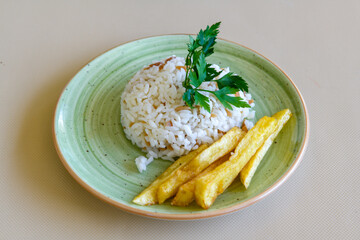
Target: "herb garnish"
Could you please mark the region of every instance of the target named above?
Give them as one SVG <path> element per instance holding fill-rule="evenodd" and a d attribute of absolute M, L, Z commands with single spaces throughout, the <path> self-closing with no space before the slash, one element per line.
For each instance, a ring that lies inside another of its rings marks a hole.
<path fill-rule="evenodd" d="M 233 110 L 232 105 L 237 107 L 250 108 L 249 104 L 240 97 L 238 96 L 231 96 L 228 94 L 234 94 L 241 90 L 242 91 L 248 91 L 248 86 L 245 80 L 241 77 L 231 72 L 228 73 L 219 79 L 215 80 L 221 73 L 222 71 L 218 72 L 207 63 L 205 59 L 209 56 L 214 53 L 214 46 L 216 43 L 216 38 L 219 32 L 219 27 L 221 22 L 217 22 L 210 27 L 208 25 L 204 31 L 202 28 L 195 39 L 189 35 L 188 52 L 185 63 L 186 69 L 186 76 L 182 86 L 187 89 L 183 95 L 183 99 L 189 107 L 193 108 L 195 104 L 199 105 L 210 113 L 211 111 L 208 97 L 200 93 L 203 92 L 208 92 L 216 96 L 226 109 Z M 211 81 L 216 82 L 219 89 L 216 91 L 212 91 L 199 88 L 203 82 L 209 82 Z"/>

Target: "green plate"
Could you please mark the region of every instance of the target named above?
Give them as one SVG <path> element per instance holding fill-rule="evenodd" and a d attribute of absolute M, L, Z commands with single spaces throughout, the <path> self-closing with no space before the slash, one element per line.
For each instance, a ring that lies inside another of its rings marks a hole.
<path fill-rule="evenodd" d="M 198 207 L 195 203 L 188 207 L 171 206 L 169 201 L 162 205 L 140 206 L 130 202 L 138 194 L 172 163 L 158 158 L 150 164 L 146 172 L 141 174 L 137 170 L 134 159 L 143 153 L 125 137 L 120 121 L 120 102 L 121 94 L 126 84 L 139 69 L 155 61 L 174 55 L 185 57 L 187 53 L 186 45 L 189 35 L 168 35 L 141 39 L 121 45 L 101 55 L 83 67 L 67 85 L 58 102 L 54 119 L 54 139 L 56 148 L 63 163 L 72 176 L 84 187 L 96 196 L 115 206 L 130 212 L 146 216 L 167 219 L 194 219 L 212 217 L 235 211 L 247 206 L 265 197 L 288 178 L 299 163 L 307 144 L 309 125 L 306 107 L 299 91 L 289 77 L 274 64 L 261 55 L 243 46 L 224 40 L 219 39 L 213 55 L 207 61 L 224 67 L 229 66 L 231 70 L 247 79 L 249 90 L 255 100 L 256 120 L 265 115 L 270 116 L 280 110 L 288 107 L 294 115 L 284 128 L 263 160 L 247 190 L 241 185 L 238 177 L 223 194 L 218 197 L 210 209 L 204 210 Z"/>

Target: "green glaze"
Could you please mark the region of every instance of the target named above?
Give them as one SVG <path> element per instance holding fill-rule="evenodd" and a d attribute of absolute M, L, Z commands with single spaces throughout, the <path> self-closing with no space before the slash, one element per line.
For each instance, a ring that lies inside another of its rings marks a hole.
<path fill-rule="evenodd" d="M 168 200 L 164 205 L 144 206 L 138 206 L 130 201 L 172 163 L 159 158 L 150 164 L 147 171 L 141 174 L 137 171 L 134 159 L 143 153 L 125 137 L 120 121 L 120 104 L 121 94 L 126 84 L 139 69 L 155 61 L 174 55 L 185 57 L 187 53 L 186 46 L 188 35 L 170 35 L 142 39 L 119 46 L 103 54 L 88 64 L 69 82 L 59 100 L 55 114 L 54 129 L 56 144 L 64 163 L 73 175 L 89 189 L 101 198 L 109 199 L 116 205 L 131 211 L 144 210 L 143 214 L 155 212 L 166 214 L 183 214 L 209 212 L 227 208 L 243 202 L 257 196 L 273 186 L 294 164 L 305 144 L 308 126 L 305 107 L 296 88 L 282 71 L 262 56 L 240 45 L 219 39 L 215 49 L 215 53 L 207 61 L 225 67 L 229 66 L 232 71 L 244 77 L 250 86 L 249 90 L 255 99 L 257 120 L 265 115 L 270 116 L 280 110 L 288 107 L 294 115 L 286 125 L 261 163 L 251 183 L 249 189 L 245 190 L 238 178 L 234 182 L 215 202 L 209 210 L 203 210 L 194 203 L 189 207 L 179 207 L 171 206 Z"/>

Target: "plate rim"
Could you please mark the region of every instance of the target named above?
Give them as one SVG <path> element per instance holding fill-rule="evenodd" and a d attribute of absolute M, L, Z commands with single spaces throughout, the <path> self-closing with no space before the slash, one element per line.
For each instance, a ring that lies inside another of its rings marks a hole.
<path fill-rule="evenodd" d="M 232 206 L 208 212 L 192 213 L 180 214 L 182 213 L 165 213 L 153 212 L 132 207 L 114 200 L 101 193 L 93 188 L 74 172 L 61 152 L 55 131 L 56 120 L 56 116 L 59 106 L 59 102 L 69 84 L 85 66 L 104 54 L 116 48 L 129 43 L 150 38 L 171 36 L 184 35 L 193 35 L 195 34 L 176 33 L 174 34 L 169 34 L 155 35 L 139 38 L 125 42 L 106 50 L 94 57 L 81 67 L 68 82 L 63 89 L 57 101 L 53 115 L 52 130 L 52 136 L 56 151 L 62 163 L 71 176 L 84 188 L 93 195 L 99 199 L 108 203 L 109 204 L 127 212 L 134 214 L 152 218 L 170 220 L 192 220 L 210 218 L 228 214 L 240 210 L 253 204 L 263 199 L 280 187 L 293 173 L 299 165 L 302 160 L 307 148 L 309 140 L 310 125 L 308 111 L 305 102 L 301 93 L 296 85 L 292 80 L 281 68 L 268 58 L 256 51 L 248 47 L 233 41 L 218 37 L 220 40 L 240 46 L 262 57 L 278 69 L 285 76 L 295 89 L 301 101 L 301 104 L 303 108 L 305 117 L 305 133 L 303 142 L 298 155 L 289 168 L 280 178 L 264 191 L 245 201 Z"/>

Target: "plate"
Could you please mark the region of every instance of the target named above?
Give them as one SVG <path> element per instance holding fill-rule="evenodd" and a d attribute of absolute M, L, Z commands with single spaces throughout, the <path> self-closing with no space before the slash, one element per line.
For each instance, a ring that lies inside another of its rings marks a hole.
<path fill-rule="evenodd" d="M 217 216 L 236 211 L 252 204 L 268 195 L 285 181 L 298 165 L 303 155 L 308 141 L 309 123 L 305 103 L 298 89 L 288 76 L 273 63 L 255 51 L 227 40 L 219 39 L 213 55 L 208 58 L 208 62 L 224 67 L 229 66 L 231 70 L 247 79 L 249 90 L 255 100 L 256 120 L 265 115 L 270 116 L 281 109 L 288 108 L 293 112 L 293 117 L 286 125 L 261 163 L 247 191 L 237 178 L 227 190 L 217 198 L 212 207 L 205 211 L 194 203 L 188 207 L 171 206 L 169 201 L 162 205 L 140 206 L 132 203 L 132 199 L 148 185 L 172 163 L 158 158 L 149 165 L 147 171 L 140 174 L 136 167 L 134 159 L 143 153 L 125 137 L 120 121 L 120 98 L 126 84 L 138 70 L 144 66 L 172 55 L 185 57 L 187 53 L 186 45 L 189 35 L 164 35 L 137 40 L 116 47 L 97 57 L 81 69 L 67 85 L 60 96 L 55 112 L 53 130 L 55 145 L 61 160 L 71 175 L 85 188 L 100 199 L 129 212 L 150 217 L 166 219 L 197 219 Z"/>

